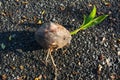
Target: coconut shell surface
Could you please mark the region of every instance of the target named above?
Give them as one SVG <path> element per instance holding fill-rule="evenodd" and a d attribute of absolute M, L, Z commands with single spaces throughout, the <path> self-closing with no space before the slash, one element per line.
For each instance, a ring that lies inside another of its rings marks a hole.
<path fill-rule="evenodd" d="M 49 48 L 54 49 L 58 49 L 63 47 L 69 44 L 70 44 L 71 38 L 72 38 L 70 32 L 65 28 L 61 25 L 57 24 L 58 23 L 48 22 L 50 23 L 45 23 L 36 31 L 35 36 L 36 40 L 41 46 L 42 47 L 48 49 Z"/>

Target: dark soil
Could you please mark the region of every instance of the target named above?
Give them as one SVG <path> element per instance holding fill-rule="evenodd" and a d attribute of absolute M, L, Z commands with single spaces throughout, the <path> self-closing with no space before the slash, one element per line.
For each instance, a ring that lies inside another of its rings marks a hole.
<path fill-rule="evenodd" d="M 54 69 L 52 64 L 50 60 L 46 66 L 45 64 L 45 59 L 47 54 L 47 50 L 42 49 L 37 43 L 35 40 L 34 36 L 34 32 L 39 28 L 41 24 L 40 21 L 43 23 L 50 21 L 56 22 L 64 26 L 70 31 L 71 31 L 78 28 L 82 23 L 84 14 L 88 15 L 91 11 L 93 7 L 93 5 L 96 5 L 97 9 L 97 16 L 104 14 L 109 14 L 109 17 L 108 17 L 100 24 L 88 29 L 84 31 L 79 32 L 78 34 L 73 36 L 72 41 L 69 47 L 66 47 L 57 51 L 53 52 L 53 56 L 58 69 L 58 80 L 119 80 L 120 78 L 120 0 L 0 0 L 0 46 L 1 44 L 0 51 L 0 80 L 37 80 L 38 78 L 41 80 L 53 80 L 54 78 Z"/>

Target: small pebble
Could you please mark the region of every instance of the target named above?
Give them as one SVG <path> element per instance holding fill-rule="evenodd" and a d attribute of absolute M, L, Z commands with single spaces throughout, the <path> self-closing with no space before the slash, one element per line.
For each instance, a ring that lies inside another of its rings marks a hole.
<path fill-rule="evenodd" d="M 0 0 L 0 8 L 2 6 L 2 2 Z"/>
<path fill-rule="evenodd" d="M 21 65 L 20 68 L 22 71 L 24 68 L 24 66 Z"/>
<path fill-rule="evenodd" d="M 2 80 L 7 80 L 7 75 L 5 74 L 2 75 Z"/>
<path fill-rule="evenodd" d="M 99 43 L 104 44 L 106 40 L 106 39 L 107 38 L 103 37 L 101 42 Z"/>
<path fill-rule="evenodd" d="M 110 59 L 111 58 L 107 58 L 106 61 L 107 65 L 110 66 L 111 66 Z"/>
<path fill-rule="evenodd" d="M 60 4 L 60 8 L 62 11 L 66 9 L 65 8 L 64 4 Z"/>
<path fill-rule="evenodd" d="M 118 51 L 118 56 L 120 56 L 120 51 Z"/>
<path fill-rule="evenodd" d="M 97 73 L 100 74 L 103 67 L 101 67 L 103 66 L 99 64 L 98 66 L 98 70 Z"/>

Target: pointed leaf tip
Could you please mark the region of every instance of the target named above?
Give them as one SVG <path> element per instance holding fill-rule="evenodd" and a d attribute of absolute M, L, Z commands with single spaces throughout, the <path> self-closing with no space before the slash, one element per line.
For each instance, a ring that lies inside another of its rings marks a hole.
<path fill-rule="evenodd" d="M 96 14 L 96 6 L 94 5 L 93 9 L 90 14 L 88 18 L 89 20 L 89 21 L 95 18 Z"/>

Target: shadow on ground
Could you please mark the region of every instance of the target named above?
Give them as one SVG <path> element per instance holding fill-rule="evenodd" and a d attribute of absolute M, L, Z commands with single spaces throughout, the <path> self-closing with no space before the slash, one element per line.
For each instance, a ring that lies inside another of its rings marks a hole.
<path fill-rule="evenodd" d="M 1 44 L 5 45 L 5 49 L 2 49 L 2 47 L 0 47 L 0 51 L 16 51 L 18 49 L 23 49 L 21 50 L 26 52 L 27 51 L 32 51 L 41 49 L 41 48 L 37 42 L 35 40 L 34 36 L 34 32 L 26 31 L 10 31 L 8 32 L 0 32 L 0 37 L 1 35 L 0 40 L 0 44 Z M 21 26 L 25 26 L 26 25 L 31 27 L 34 26 L 39 26 L 31 23 L 23 23 L 25 24 L 20 24 Z"/>

